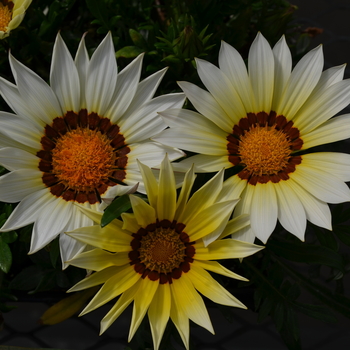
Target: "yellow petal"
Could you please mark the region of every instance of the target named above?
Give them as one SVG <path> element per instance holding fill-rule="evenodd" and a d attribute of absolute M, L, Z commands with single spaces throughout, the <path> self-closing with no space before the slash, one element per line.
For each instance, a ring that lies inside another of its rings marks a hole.
<path fill-rule="evenodd" d="M 225 228 L 222 233 L 217 239 L 221 239 L 227 237 L 227 236 L 235 233 L 246 227 L 250 224 L 250 218 L 248 214 L 243 214 L 234 218 L 228 222 Z"/>
<path fill-rule="evenodd" d="M 151 303 L 159 285 L 159 281 L 152 281 L 147 277 L 144 279 L 142 279 L 138 289 L 134 297 L 134 303 L 128 341 L 132 341 L 131 340 L 139 326 Z"/>
<path fill-rule="evenodd" d="M 101 249 L 94 249 L 89 251 L 81 253 L 74 258 L 69 261 L 71 265 L 89 270 L 100 271 L 108 267 L 113 266 L 121 266 L 129 263 L 131 261 L 128 257 L 128 252 L 112 253 L 106 251 Z"/>
<path fill-rule="evenodd" d="M 214 335 L 214 332 L 207 310 L 202 298 L 195 289 L 190 279 L 187 274 L 183 274 L 179 279 L 174 280 L 170 287 L 173 294 L 176 305 L 178 310 L 185 313 L 187 317 L 199 325 L 205 328 Z"/>
<path fill-rule="evenodd" d="M 238 307 L 246 309 L 245 305 L 232 295 L 216 281 L 213 279 L 209 273 L 199 266 L 193 265 L 192 263 L 188 276 L 196 289 L 202 294 L 216 303 L 231 306 Z"/>
<path fill-rule="evenodd" d="M 140 171 L 142 175 L 142 180 L 143 178 L 145 188 L 148 198 L 150 204 L 153 208 L 157 208 L 158 188 L 158 183 L 151 169 L 147 166 L 137 160 Z"/>
<path fill-rule="evenodd" d="M 171 303 L 171 297 L 169 283 L 165 284 L 160 284 L 149 307 L 148 314 L 152 335 L 154 348 L 156 350 L 158 350 L 159 346 L 167 324 L 170 315 Z"/>
<path fill-rule="evenodd" d="M 120 315 L 133 300 L 136 292 L 137 292 L 140 282 L 141 284 L 141 279 L 139 279 L 136 283 L 122 294 L 114 305 L 101 321 L 101 326 L 100 335 L 106 331 L 110 326 Z"/>
<path fill-rule="evenodd" d="M 176 305 L 176 303 L 174 297 L 174 293 L 171 293 L 171 305 L 170 316 L 172 321 L 176 327 L 185 346 L 187 350 L 189 349 L 189 319 Z"/>
<path fill-rule="evenodd" d="M 119 272 L 106 281 L 105 283 L 99 291 L 82 312 L 80 315 L 85 314 L 97 308 L 111 300 L 119 295 L 128 289 L 136 283 L 140 279 L 140 275 L 136 272 L 132 266 L 122 267 Z"/>
<path fill-rule="evenodd" d="M 195 245 L 196 252 L 195 253 L 195 259 L 202 260 L 217 260 L 221 259 L 242 258 L 253 254 L 259 251 L 265 247 L 249 243 L 232 239 L 222 239 L 224 240 L 215 241 L 208 246 L 209 247 L 204 247 L 204 244 L 200 242 Z"/>
<path fill-rule="evenodd" d="M 141 198 L 134 195 L 130 195 L 130 199 L 135 217 L 137 221 L 140 226 L 145 227 L 149 224 L 157 222 L 156 221 L 156 213 L 154 208 L 148 204 L 142 199 Z"/>
<path fill-rule="evenodd" d="M 98 248 L 103 249 L 114 252 L 130 251 L 130 243 L 133 238 L 128 234 L 125 233 L 121 230 L 117 230 L 109 224 L 103 228 L 97 225 L 93 225 L 95 226 L 84 227 L 76 229 L 72 231 L 66 233 L 73 238 Z"/>
<path fill-rule="evenodd" d="M 176 207 L 176 200 L 177 196 L 175 180 L 173 169 L 167 156 L 166 156 L 161 164 L 159 180 L 159 190 L 157 208 L 157 216 L 159 220 L 167 219 L 172 222 L 174 218 Z"/>

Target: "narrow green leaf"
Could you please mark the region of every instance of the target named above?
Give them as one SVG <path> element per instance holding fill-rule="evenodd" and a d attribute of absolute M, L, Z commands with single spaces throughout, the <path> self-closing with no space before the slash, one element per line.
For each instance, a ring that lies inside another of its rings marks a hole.
<path fill-rule="evenodd" d="M 344 268 L 342 256 L 336 252 L 326 247 L 303 243 L 304 242 L 298 243 L 290 242 L 272 241 L 272 240 L 268 243 L 269 249 L 275 253 L 275 254 L 291 261 L 298 262 L 316 264 L 324 265 L 336 268 L 341 271 L 344 271 Z"/>
<path fill-rule="evenodd" d="M 0 268 L 4 273 L 8 273 L 12 264 L 12 254 L 10 249 L 7 243 L 0 237 Z"/>
<path fill-rule="evenodd" d="M 32 265 L 24 269 L 17 275 L 14 278 L 10 283 L 9 287 L 12 289 L 23 290 L 31 290 L 35 289 L 40 282 L 44 274 L 43 269 L 39 266 Z"/>
<path fill-rule="evenodd" d="M 333 315 L 329 309 L 323 305 L 315 305 L 296 302 L 293 304 L 296 306 L 297 310 L 313 318 L 319 319 L 323 321 L 324 322 L 333 323 L 337 321 L 336 317 Z"/>
<path fill-rule="evenodd" d="M 147 43 L 143 36 L 140 33 L 133 29 L 129 29 L 129 34 L 133 42 L 136 46 L 145 50 L 147 49 Z"/>
<path fill-rule="evenodd" d="M 117 218 L 124 212 L 125 212 L 131 208 L 131 205 L 130 200 L 128 195 L 124 195 L 114 200 L 105 210 L 103 215 L 101 219 L 101 227 L 103 227 L 109 224 L 112 220 Z"/>
<path fill-rule="evenodd" d="M 146 51 L 136 46 L 125 46 L 125 47 L 121 49 L 116 52 L 116 56 L 117 58 L 122 57 L 129 58 L 133 58 Z"/>

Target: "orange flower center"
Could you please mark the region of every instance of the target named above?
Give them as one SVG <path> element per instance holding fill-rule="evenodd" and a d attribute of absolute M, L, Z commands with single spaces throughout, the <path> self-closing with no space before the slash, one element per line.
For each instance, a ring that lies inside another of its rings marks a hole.
<path fill-rule="evenodd" d="M 139 249 L 140 257 L 140 261 L 144 264 L 146 268 L 157 271 L 159 273 L 166 273 L 171 272 L 174 268 L 178 267 L 183 260 L 185 255 L 184 251 L 186 247 L 179 237 L 179 234 L 172 229 L 160 227 L 143 238 L 141 242 L 141 246 Z"/>
<path fill-rule="evenodd" d="M 12 18 L 12 12 L 13 4 L 14 3 L 10 2 L 3 4 L 3 2 L 0 2 L 0 31 L 6 32 L 7 30 L 8 25 Z"/>
<path fill-rule="evenodd" d="M 108 178 L 115 161 L 115 155 L 109 139 L 99 131 L 94 130 L 90 130 L 86 128 L 78 128 L 78 129 L 70 131 L 57 140 L 56 146 L 52 153 L 52 161 L 53 171 L 59 180 L 72 189 L 88 190 L 98 186 L 103 180 Z"/>
<path fill-rule="evenodd" d="M 238 149 L 242 164 L 245 164 L 247 170 L 253 175 L 269 175 L 276 174 L 287 166 L 291 153 L 291 145 L 284 132 L 268 126 L 254 126 L 241 137 Z"/>
<path fill-rule="evenodd" d="M 153 281 L 159 281 L 160 284 L 173 283 L 173 279 L 179 279 L 183 273 L 188 273 L 195 254 L 195 242 L 190 242 L 189 236 L 184 231 L 185 225 L 175 221 L 171 222 L 165 219 L 149 225 L 145 228 L 141 228 L 135 233 L 131 235 L 135 238 L 130 243 L 132 249 L 129 253 L 130 265 L 133 265 L 135 272 L 139 273 L 143 279 L 147 277 Z"/>

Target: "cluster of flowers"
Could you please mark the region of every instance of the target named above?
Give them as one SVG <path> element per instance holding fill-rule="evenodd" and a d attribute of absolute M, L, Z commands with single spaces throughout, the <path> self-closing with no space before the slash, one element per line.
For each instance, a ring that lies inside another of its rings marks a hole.
<path fill-rule="evenodd" d="M 338 203 L 350 200 L 350 191 L 345 182 L 350 180 L 350 155 L 330 152 L 306 153 L 311 147 L 345 139 L 350 136 L 350 114 L 333 117 L 350 102 L 350 80 L 343 80 L 344 65 L 323 71 L 323 54 L 320 46 L 304 56 L 292 71 L 291 54 L 283 37 L 272 49 L 264 37 L 258 34 L 250 49 L 247 69 L 241 56 L 234 48 L 223 42 L 219 54 L 219 68 L 203 60 L 196 60 L 199 75 L 207 91 L 187 82 L 178 82 L 184 92 L 153 97 L 166 70 L 159 71 L 140 82 L 143 55 L 139 56 L 124 69 L 118 73 L 111 33 L 107 35 L 90 59 L 82 37 L 74 60 L 58 33 L 54 46 L 49 85 L 33 72 L 9 55 L 15 85 L 0 77 L 0 94 L 15 113 L 0 112 L 0 164 L 10 171 L 0 178 L 0 201 L 19 204 L 2 227 L 1 232 L 17 229 L 34 222 L 30 254 L 38 251 L 59 235 L 63 269 L 70 264 L 94 272 L 69 290 L 76 291 L 99 285 L 103 285 L 81 314 L 88 313 L 118 296 L 118 300 L 101 322 L 101 332 L 105 331 L 130 303 L 134 302 L 129 339 L 133 336 L 147 312 L 155 348 L 159 347 L 169 317 L 178 329 L 185 346 L 189 348 L 189 319 L 213 332 L 212 325 L 200 293 L 217 303 L 244 308 L 243 304 L 212 278 L 208 271 L 241 280 L 245 279 L 222 266 L 216 260 L 248 257 L 264 247 L 253 244 L 256 237 L 265 243 L 275 228 L 278 219 L 285 229 L 303 240 L 307 221 L 331 230 L 331 215 L 327 203 Z M 104 228 L 99 225 L 105 208 L 114 198 L 129 193 L 133 213 L 124 213 Z M 192 195 L 196 172 L 218 172 L 213 178 Z M 237 174 L 224 181 L 224 170 L 236 166 Z M 186 96 L 198 112 L 182 108 Z M 184 149 L 198 154 L 175 163 L 170 162 L 185 157 Z M 136 191 L 147 194 L 148 202 L 136 195 Z"/>

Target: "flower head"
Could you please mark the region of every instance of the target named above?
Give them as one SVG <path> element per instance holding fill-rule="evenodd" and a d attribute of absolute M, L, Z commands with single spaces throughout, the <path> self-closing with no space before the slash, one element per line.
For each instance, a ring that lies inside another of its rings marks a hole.
<path fill-rule="evenodd" d="M 0 0 L 0 39 L 3 39 L 9 36 L 11 30 L 17 28 L 24 18 L 25 12 L 31 3 L 32 0 Z"/>
<path fill-rule="evenodd" d="M 265 243 L 273 230 L 278 219 L 284 228 L 303 240 L 307 221 L 331 230 L 331 215 L 327 203 L 337 203 L 350 200 L 350 191 L 344 181 L 350 181 L 350 155 L 330 152 L 308 153 L 307 150 L 315 146 L 345 139 L 350 136 L 350 114 L 329 119 L 343 109 L 350 102 L 350 80 L 343 80 L 344 66 L 331 68 L 322 73 L 323 63 L 322 46 L 318 47 L 306 54 L 292 70 L 292 57 L 283 36 L 273 49 L 259 32 L 250 49 L 247 69 L 241 56 L 234 48 L 223 42 L 219 55 L 219 68 L 206 61 L 197 59 L 198 73 L 208 92 L 188 82 L 179 82 L 180 86 L 199 113 L 187 110 L 173 109 L 160 113 L 170 128 L 161 133 L 155 140 L 200 154 L 180 162 L 188 166 L 195 162 L 198 171 L 210 172 L 225 168 L 236 167 L 238 173 L 229 179 L 241 198 L 234 215 L 249 213 L 251 217 L 251 227 L 241 231 L 241 240 L 254 241 L 255 236 Z"/>
<path fill-rule="evenodd" d="M 138 184 L 138 191 L 144 192 L 142 177 L 135 159 L 139 159 L 149 166 L 158 166 L 167 152 L 172 160 L 184 155 L 181 151 L 149 141 L 150 137 L 163 130 L 166 126 L 157 112 L 170 107 L 182 107 L 184 94 L 171 94 L 152 98 L 165 70 L 160 71 L 139 83 L 143 55 L 139 56 L 118 74 L 111 34 L 108 34 L 89 60 L 83 37 L 74 61 L 60 35 L 57 36 L 54 48 L 50 75 L 51 87 L 38 76 L 10 55 L 10 62 L 16 85 L 0 78 L 0 93 L 16 114 L 0 112 L 0 164 L 12 172 L 0 177 L 0 200 L 6 202 L 20 202 L 3 226 L 0 231 L 13 230 L 34 222 L 30 253 L 36 252 L 62 232 L 93 223 L 73 204 L 78 203 L 99 211 L 115 197 L 135 190 Z M 65 235 L 60 235 L 61 260 L 65 262 L 84 249 L 85 245 Z"/>
<path fill-rule="evenodd" d="M 70 263 L 81 268 L 97 271 L 74 286 L 70 291 L 75 291 L 102 284 L 101 288 L 81 314 L 86 314 L 120 295 L 119 299 L 101 322 L 101 333 L 106 330 L 133 300 L 134 306 L 129 336 L 131 340 L 147 311 L 152 333 L 155 349 L 158 349 L 169 316 L 177 328 L 187 349 L 189 345 L 189 319 L 213 332 L 213 329 L 205 305 L 197 290 L 216 303 L 244 308 L 244 305 L 213 279 L 207 270 L 233 278 L 246 280 L 220 265 L 215 259 L 242 258 L 259 251 L 262 247 L 232 239 L 222 239 L 249 223 L 246 215 L 228 221 L 237 200 L 232 200 L 232 191 L 227 191 L 222 181 L 223 171 L 219 173 L 189 198 L 195 176 L 192 168 L 186 174 L 180 194 L 177 200 L 174 174 L 170 162 L 166 157 L 161 164 L 159 182 L 155 178 L 150 168 L 140 163 L 140 167 L 147 191 L 149 204 L 139 197 L 130 195 L 133 212 L 121 214 L 123 221 L 115 220 L 103 228 L 97 225 L 77 229 L 67 234 L 97 248 L 74 257 Z M 81 209 L 99 224 L 102 214 L 88 209 Z M 219 238 L 206 246 L 203 239 L 212 235 Z"/>

